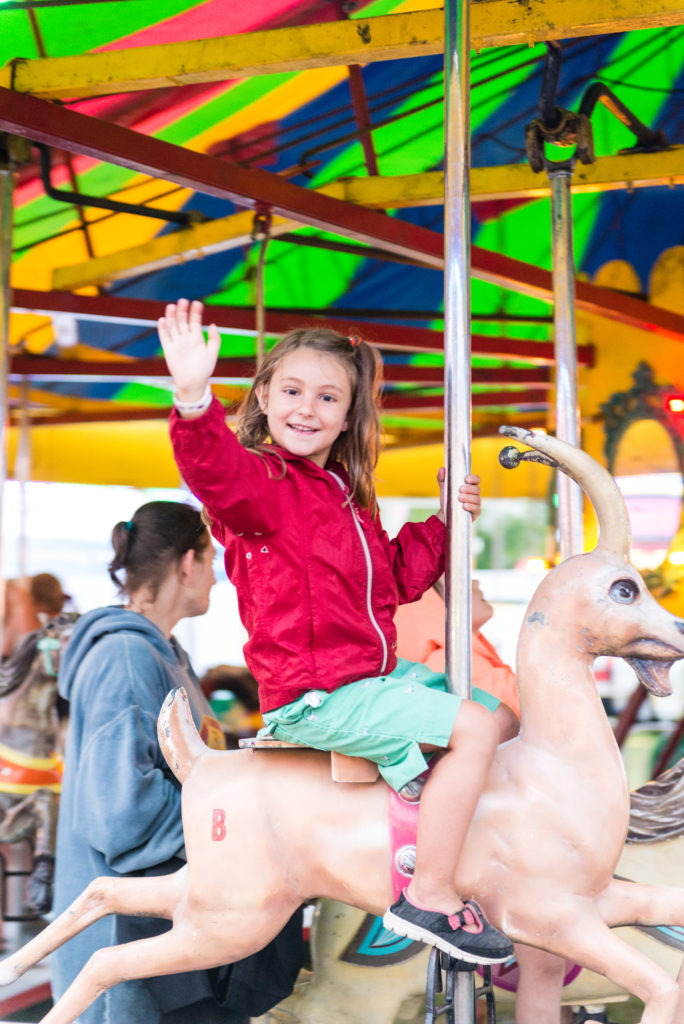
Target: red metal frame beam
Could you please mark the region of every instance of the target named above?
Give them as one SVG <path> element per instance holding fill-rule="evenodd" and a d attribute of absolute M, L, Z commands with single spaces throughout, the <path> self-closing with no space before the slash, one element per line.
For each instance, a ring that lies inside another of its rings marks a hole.
<path fill-rule="evenodd" d="M 267 206 L 276 214 L 359 241 L 443 269 L 443 235 L 363 207 L 354 205 L 296 185 L 275 174 L 256 167 L 244 167 L 180 147 L 31 96 L 0 88 L 0 130 L 62 149 L 126 167 L 143 174 L 171 181 L 192 190 L 230 200 L 247 207 Z M 576 308 L 684 342 L 684 317 L 631 297 L 584 282 L 577 282 Z M 509 289 L 552 302 L 552 273 L 539 267 L 473 245 L 471 252 L 472 275 Z"/>
<path fill-rule="evenodd" d="M 95 378 L 105 381 L 126 378 L 169 378 L 169 373 L 164 359 L 160 357 L 120 360 L 108 360 L 61 358 L 25 355 L 12 355 L 10 359 L 10 376 L 24 376 L 36 379 L 59 379 L 84 377 Z M 253 377 L 255 369 L 254 358 L 222 358 L 218 360 L 214 378 L 233 378 L 249 380 Z"/>
<path fill-rule="evenodd" d="M 472 395 L 472 405 L 479 408 L 496 407 L 518 408 L 522 406 L 526 409 L 535 408 L 548 408 L 550 401 L 548 393 L 540 390 L 502 391 L 476 393 Z M 397 394 L 383 397 L 382 406 L 382 411 L 386 413 L 391 412 L 432 409 L 444 412 L 444 394 L 430 395 L 411 395 Z"/>
<path fill-rule="evenodd" d="M 104 422 L 124 422 L 168 419 L 170 407 L 141 408 L 137 407 L 120 408 L 102 411 L 61 411 L 43 415 L 30 413 L 28 417 L 29 426 L 51 426 L 63 424 L 74 424 Z M 13 411 L 10 415 L 10 424 L 17 427 L 22 421 L 20 411 Z M 237 406 L 226 406 L 226 413 L 236 410 Z"/>
<path fill-rule="evenodd" d="M 679 342 L 684 342 L 684 316 L 659 307 L 634 297 L 586 282 L 577 280 L 575 302 L 577 309 L 629 326 L 655 333 Z M 472 269 L 475 277 L 514 291 L 547 301 L 552 301 L 552 277 L 551 272 L 498 253 L 472 247 Z"/>
<path fill-rule="evenodd" d="M 102 381 L 135 378 L 165 378 L 169 376 L 165 361 L 159 357 L 130 360 L 86 360 L 39 356 L 13 355 L 10 361 L 10 376 L 24 376 L 36 379 L 96 378 Z M 548 388 L 551 377 L 550 370 L 545 367 L 517 368 L 476 368 L 472 372 L 472 382 L 476 385 L 516 386 L 530 388 Z M 420 384 L 426 387 L 441 387 L 443 383 L 443 367 L 417 366 L 404 363 L 386 363 L 383 372 L 384 382 L 390 384 L 405 383 Z M 251 357 L 239 358 L 219 358 L 213 377 L 249 380 L 254 376 L 255 364 Z"/>
<path fill-rule="evenodd" d="M 13 289 L 10 302 L 13 311 L 51 315 L 58 312 L 72 315 L 80 319 L 108 323 L 123 323 L 154 326 L 164 311 L 164 304 L 156 301 L 111 295 L 86 296 L 68 292 Z M 443 354 L 443 332 L 429 329 L 377 323 L 364 326 L 364 335 L 371 345 L 383 349 L 409 352 Z M 473 335 L 472 350 L 474 356 L 486 356 L 506 361 L 524 361 L 539 365 L 554 365 L 554 344 L 517 338 Z M 353 326 L 348 320 L 331 317 L 306 316 L 266 310 L 266 332 L 273 335 L 283 334 L 297 326 L 317 326 L 328 324 L 344 332 Z M 211 318 L 220 329 L 255 334 L 255 318 L 253 310 L 245 307 L 209 306 L 206 313 L 207 319 Z M 578 359 L 580 365 L 593 366 L 593 346 L 579 346 Z"/>
<path fill-rule="evenodd" d="M 123 422 L 164 420 L 168 418 L 169 409 L 165 407 L 146 408 L 130 407 L 99 411 L 61 411 L 45 415 L 29 413 L 28 423 L 34 427 L 103 422 Z M 514 408 L 520 405 L 525 407 L 519 411 L 526 416 L 531 414 L 532 418 L 524 422 L 529 425 L 539 422 L 534 415 L 535 410 L 548 410 L 551 400 L 541 398 L 539 392 L 497 392 L 490 395 L 473 395 L 473 406 L 482 408 L 495 407 Z M 401 405 L 396 404 L 384 405 L 385 412 L 405 413 L 427 411 L 443 412 L 443 399 L 439 396 L 426 396 L 404 401 Z M 495 434 L 495 429 L 487 425 L 483 426 L 476 421 L 473 426 L 476 433 L 486 428 L 486 432 Z M 10 423 L 15 426 L 21 423 L 20 411 L 11 411 Z M 238 405 L 230 404 L 225 406 L 227 415 L 236 412 Z M 443 440 L 442 434 L 436 434 L 433 440 L 437 443 Z M 512 395 L 518 400 L 512 402 Z"/>
<path fill-rule="evenodd" d="M 0 130 L 51 146 L 129 168 L 139 173 L 173 182 L 183 187 L 249 207 L 266 206 L 275 214 L 418 260 L 440 269 L 443 265 L 443 239 L 440 234 L 370 209 L 354 205 L 293 184 L 282 177 L 257 167 L 246 167 L 187 149 L 28 95 L 0 88 Z"/>

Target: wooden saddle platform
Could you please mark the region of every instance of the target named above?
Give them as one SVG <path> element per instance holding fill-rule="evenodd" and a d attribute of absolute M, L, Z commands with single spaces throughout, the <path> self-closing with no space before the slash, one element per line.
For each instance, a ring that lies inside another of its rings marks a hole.
<path fill-rule="evenodd" d="M 348 783 L 371 783 L 376 781 L 379 774 L 377 765 L 373 762 L 364 758 L 346 755 L 334 751 L 330 751 L 332 781 Z M 239 747 L 259 750 L 294 749 L 304 750 L 313 749 L 304 745 L 278 740 L 271 737 L 250 737 L 239 740 Z"/>

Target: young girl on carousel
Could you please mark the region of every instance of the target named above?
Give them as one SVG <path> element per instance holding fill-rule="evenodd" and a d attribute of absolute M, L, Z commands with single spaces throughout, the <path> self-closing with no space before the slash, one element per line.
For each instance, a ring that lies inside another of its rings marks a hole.
<path fill-rule="evenodd" d="M 379 365 L 370 345 L 323 328 L 291 330 L 264 358 L 241 409 L 236 435 L 226 426 L 224 409 L 208 387 L 219 352 L 219 333 L 213 324 L 204 340 L 201 303 L 182 299 L 159 320 L 159 333 L 175 392 L 170 431 L 176 459 L 184 480 L 206 508 L 215 538 L 224 546 L 226 571 L 237 590 L 241 619 L 248 633 L 244 659 L 257 680 L 265 726 L 275 738 L 371 759 L 389 785 L 398 791 L 426 769 L 425 753 L 438 751 L 420 799 L 415 874 L 407 888 L 385 914 L 384 924 L 400 935 L 434 945 L 455 958 L 482 963 L 504 962 L 513 952 L 512 942 L 489 923 L 475 901 L 463 902 L 453 886 L 459 855 L 501 734 L 496 699 L 480 691 L 469 701 L 448 692 L 444 675 L 397 658 L 393 618 L 398 604 L 416 601 L 444 571 L 445 537 L 443 509 L 424 523 L 407 523 L 391 541 L 381 528 L 373 480 L 379 441 L 378 413 Z M 468 475 L 457 499 L 475 518 L 480 512 L 479 479 Z M 444 470 L 438 476 L 443 499 Z"/>

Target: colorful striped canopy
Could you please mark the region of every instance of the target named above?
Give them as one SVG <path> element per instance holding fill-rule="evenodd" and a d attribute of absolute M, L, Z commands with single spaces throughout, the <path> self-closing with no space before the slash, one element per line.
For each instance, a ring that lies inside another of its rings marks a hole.
<path fill-rule="evenodd" d="M 15 421 L 22 403 L 34 423 L 155 418 L 170 406 L 170 385 L 155 359 L 160 351 L 150 312 L 182 295 L 224 308 L 222 358 L 232 360 L 216 389 L 229 405 L 241 396 L 254 356 L 260 238 L 243 234 L 196 259 L 191 251 L 161 258 L 167 236 L 232 222 L 250 206 L 53 144 L 24 163 L 17 173 L 12 243 L 11 402 Z M 239 167 L 260 169 L 309 191 L 332 187 L 346 201 L 350 185 L 379 182 L 375 208 L 410 226 L 441 234 L 444 220 L 439 173 L 443 165 L 443 58 L 437 53 L 346 66 L 314 67 L 76 98 L 61 97 L 54 115 L 74 111 Z M 286 328 L 317 314 L 380 345 L 387 370 L 383 423 L 389 443 L 402 446 L 439 441 L 443 423 L 442 356 L 443 274 L 421 259 L 395 255 L 340 232 L 295 223 L 279 226 L 275 217 L 262 268 L 269 345 Z M 259 61 L 259 32 L 352 20 L 361 29 L 370 19 L 434 9 L 434 3 L 382 1 L 347 5 L 334 0 L 168 0 L 163 6 L 153 0 L 19 0 L 0 4 L 0 65 L 10 62 L 18 80 L 25 58 L 39 66 L 48 59 L 242 35 Z M 550 270 L 550 199 L 525 196 L 500 183 L 502 167 L 525 172 L 525 127 L 537 117 L 547 46 L 537 43 L 485 47 L 471 56 L 472 240 L 487 265 L 491 253 Z M 475 272 L 472 285 L 474 434 L 490 434 L 494 422 L 546 423 L 552 406 L 551 304 Z M 638 120 L 676 145 L 684 131 L 684 26 L 674 25 L 564 39 L 556 105 L 577 112 L 592 83 L 602 82 Z M 626 261 L 635 273 L 632 291 L 647 307 L 649 274 L 662 251 L 684 243 L 684 189 L 663 184 L 627 189 L 622 178 L 601 190 L 579 191 L 573 197 L 575 256 L 579 279 L 588 282 L 609 261 Z M 606 105 L 597 104 L 591 115 L 595 151 L 600 163 L 636 146 L 635 136 Z M 174 222 L 89 205 L 90 196 L 176 214 Z M 91 298 L 96 314 L 85 317 L 83 299 L 65 302 L 65 292 Z M 60 201 L 53 190 L 80 194 L 81 201 Z M 551 159 L 564 159 L 572 150 L 546 149 Z M 34 291 L 60 293 L 43 306 Z M 114 317 L 101 313 L 111 298 Z M 392 346 L 393 336 L 410 340 Z"/>

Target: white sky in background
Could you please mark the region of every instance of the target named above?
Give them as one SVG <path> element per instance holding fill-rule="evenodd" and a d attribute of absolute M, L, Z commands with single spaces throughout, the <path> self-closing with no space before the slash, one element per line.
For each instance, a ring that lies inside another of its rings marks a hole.
<path fill-rule="evenodd" d="M 26 488 L 26 573 L 51 572 L 61 580 L 64 590 L 73 597 L 77 610 L 83 612 L 102 605 L 118 603 L 116 590 L 109 578 L 107 566 L 112 556 L 110 537 L 113 526 L 120 520 L 128 520 L 139 506 L 150 500 L 176 500 L 196 503 L 188 491 L 159 489 L 141 490 L 133 487 L 99 486 L 47 483 L 29 483 Z M 245 635 L 238 618 L 234 590 L 225 577 L 222 558 L 217 556 L 215 568 L 218 583 L 212 590 L 210 611 L 203 618 L 182 620 L 174 632 L 188 651 L 199 674 L 219 663 L 244 664 L 242 651 Z M 6 484 L 3 494 L 3 577 L 8 578 L 20 575 L 21 501 L 19 484 L 11 480 Z"/>

